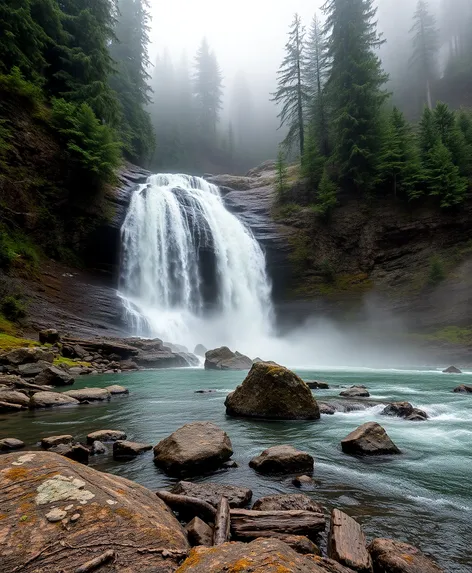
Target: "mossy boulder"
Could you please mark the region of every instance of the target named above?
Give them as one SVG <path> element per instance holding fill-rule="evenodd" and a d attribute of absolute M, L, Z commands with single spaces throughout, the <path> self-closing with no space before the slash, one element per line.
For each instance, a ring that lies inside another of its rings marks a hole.
<path fill-rule="evenodd" d="M 253 365 L 248 375 L 241 385 L 237 387 L 233 393 L 229 394 L 225 402 L 227 414 L 233 416 L 260 418 L 280 420 L 315 420 L 320 418 L 320 413 L 318 405 L 311 391 L 304 381 L 290 370 L 282 366 L 263 362 L 259 362 Z"/>
<path fill-rule="evenodd" d="M 151 573 L 170 573 L 176 570 L 180 561 L 186 556 L 189 548 L 185 532 L 168 508 L 154 493 L 140 485 L 123 478 L 100 472 L 51 452 L 23 452 L 3 455 L 0 476 L 0 491 L 2 554 L 0 570 L 5 571 L 20 570 L 25 573 L 36 571 L 49 572 L 74 572 L 88 562 L 102 555 L 107 550 L 114 552 L 113 568 L 103 567 L 107 571 Z"/>

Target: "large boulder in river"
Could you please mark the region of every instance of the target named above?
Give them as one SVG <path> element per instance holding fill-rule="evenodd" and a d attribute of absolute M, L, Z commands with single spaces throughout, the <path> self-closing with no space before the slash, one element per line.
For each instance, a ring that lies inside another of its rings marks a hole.
<path fill-rule="evenodd" d="M 194 422 L 185 425 L 157 444 L 154 448 L 154 463 L 170 475 L 198 475 L 219 468 L 230 459 L 233 453 L 231 441 L 227 434 L 213 423 L 209 422 Z"/>
<path fill-rule="evenodd" d="M 408 544 L 390 539 L 374 539 L 368 547 L 374 566 L 374 571 L 393 573 L 444 573 L 442 569 L 431 559 L 427 557 L 417 548 Z"/>
<path fill-rule="evenodd" d="M 105 388 L 82 388 L 84 389 L 70 390 L 63 393 L 66 395 L 72 397 L 76 399 L 80 402 L 106 401 L 111 399 L 111 393 Z"/>
<path fill-rule="evenodd" d="M 375 422 L 369 422 L 362 425 L 352 432 L 345 438 L 341 442 L 343 452 L 349 454 L 366 456 L 369 455 L 385 455 L 400 454 L 401 452 L 397 446 L 392 441 L 383 427 Z"/>
<path fill-rule="evenodd" d="M 50 366 L 42 371 L 34 380 L 35 384 L 39 385 L 56 386 L 65 386 L 74 384 L 74 379 L 71 375 L 60 368 L 54 366 Z"/>
<path fill-rule="evenodd" d="M 322 562 L 317 563 L 309 557 L 299 554 L 281 540 L 275 539 L 265 539 L 259 538 L 248 544 L 244 543 L 226 543 L 217 547 L 197 547 L 192 550 L 187 560 L 182 563 L 176 573 L 221 573 L 230 572 L 273 573 L 277 572 L 290 573 L 325 573 L 330 570 L 323 567 Z"/>
<path fill-rule="evenodd" d="M 97 471 L 50 452 L 26 452 L 3 455 L 0 475 L 0 505 L 1 509 L 0 534 L 2 541 L 1 571 L 20 570 L 25 573 L 36 571 L 72 573 L 81 569 L 85 564 L 109 551 L 113 564 L 104 566 L 99 570 L 127 573 L 169 573 L 176 570 L 189 548 L 185 533 L 165 504 L 152 492 L 138 484 L 119 477 Z"/>
<path fill-rule="evenodd" d="M 250 358 L 237 352 L 233 352 L 227 347 L 223 347 L 213 350 L 207 351 L 205 355 L 205 370 L 249 370 L 254 362 Z"/>
<path fill-rule="evenodd" d="M 370 394 L 366 388 L 362 386 L 352 386 L 352 387 L 348 389 L 341 392 L 340 396 L 344 397 L 355 398 L 366 397 L 370 397 Z"/>
<path fill-rule="evenodd" d="M 182 495 L 199 498 L 207 502 L 216 507 L 220 501 L 222 497 L 227 497 L 230 507 L 235 508 L 243 508 L 248 504 L 252 497 L 252 490 L 238 486 L 215 483 L 206 482 L 202 483 L 195 483 L 187 481 L 180 481 L 172 488 L 172 493 Z"/>
<path fill-rule="evenodd" d="M 415 408 L 408 402 L 395 402 L 386 406 L 381 413 L 383 415 L 400 417 L 412 421 L 423 421 L 428 419 L 429 417 L 425 411 Z"/>
<path fill-rule="evenodd" d="M 282 366 L 265 363 L 256 363 L 252 367 L 245 380 L 233 393 L 229 394 L 225 402 L 227 414 L 235 416 L 287 420 L 296 420 L 307 419 L 312 420 L 320 418 L 320 412 L 316 401 L 311 391 L 302 379 L 293 372 Z"/>
<path fill-rule="evenodd" d="M 306 452 L 301 451 L 289 445 L 281 445 L 269 448 L 263 451 L 260 455 L 255 457 L 249 462 L 249 466 L 258 472 L 264 474 L 281 474 L 300 473 L 304 472 L 309 473 L 313 473 L 314 464 L 314 460 L 312 456 Z"/>

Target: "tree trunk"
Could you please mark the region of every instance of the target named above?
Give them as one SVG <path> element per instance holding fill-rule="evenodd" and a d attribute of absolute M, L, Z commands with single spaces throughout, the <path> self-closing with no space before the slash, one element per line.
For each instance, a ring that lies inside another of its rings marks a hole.
<path fill-rule="evenodd" d="M 213 546 L 221 545 L 229 541 L 230 535 L 230 507 L 227 498 L 222 497 L 217 507 L 213 540 Z"/>
<path fill-rule="evenodd" d="M 194 515 L 202 516 L 204 519 L 215 520 L 216 512 L 215 508 L 208 503 L 200 499 L 195 497 L 173 494 L 164 490 L 156 491 L 156 495 L 168 505 L 172 509 L 178 511 L 185 511 Z"/>
<path fill-rule="evenodd" d="M 432 110 L 433 108 L 432 101 L 431 88 L 429 78 L 426 83 L 427 105 L 428 104 L 429 109 Z"/>
<path fill-rule="evenodd" d="M 271 531 L 279 533 L 302 535 L 314 535 L 324 530 L 326 525 L 324 514 L 301 510 L 279 511 L 281 510 L 267 511 L 257 511 L 251 510 L 233 509 L 231 512 L 231 525 L 233 533 L 237 536 L 244 536 L 244 532 Z"/>

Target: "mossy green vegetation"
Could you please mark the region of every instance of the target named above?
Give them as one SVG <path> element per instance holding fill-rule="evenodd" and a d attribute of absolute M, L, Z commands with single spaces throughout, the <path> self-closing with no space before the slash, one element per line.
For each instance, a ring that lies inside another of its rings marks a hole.
<path fill-rule="evenodd" d="M 90 363 L 85 361 L 75 360 L 63 357 L 64 356 L 59 356 L 54 359 L 54 360 L 53 364 L 57 366 L 64 365 L 68 367 L 90 367 L 91 365 Z"/>
<path fill-rule="evenodd" d="M 30 347 L 39 346 L 38 342 L 18 336 L 2 332 L 1 331 L 5 325 L 4 321 L 0 316 L 0 352 L 11 350 L 17 348 L 26 347 Z M 8 328 L 8 323 L 6 325 Z"/>

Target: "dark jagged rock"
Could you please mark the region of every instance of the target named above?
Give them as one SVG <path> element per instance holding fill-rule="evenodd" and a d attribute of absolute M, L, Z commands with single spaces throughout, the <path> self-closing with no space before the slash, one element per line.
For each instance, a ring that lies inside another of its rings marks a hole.
<path fill-rule="evenodd" d="M 95 440 L 92 445 L 90 449 L 90 454 L 93 455 L 97 455 L 106 454 L 108 450 L 106 446 L 100 441 L 99 440 Z"/>
<path fill-rule="evenodd" d="M 22 572 L 42 571 L 50 573 L 62 571 L 72 573 L 107 550 L 115 550 L 115 562 L 94 571 L 138 571 L 142 573 L 170 573 L 176 570 L 189 549 L 185 533 L 174 516 L 153 492 L 127 479 L 98 471 L 49 452 L 20 452 L 2 456 L 2 470 L 0 474 L 0 504 L 2 515 L 1 526 L 4 546 L 8 551 L 2 551 L 1 571 L 11 572 L 19 567 Z M 65 515 L 64 522 L 52 523 L 45 517 L 58 507 Z M 21 513 L 18 513 L 18 499 L 22 499 Z M 143 551 L 143 548 L 162 549 L 162 551 Z M 19 524 L 19 519 L 23 514 L 29 517 Z"/>
<path fill-rule="evenodd" d="M 368 547 L 374 566 L 374 572 L 399 573 L 444 573 L 444 570 L 437 565 L 434 561 L 426 556 L 417 548 L 408 544 L 390 539 L 374 539 Z"/>
<path fill-rule="evenodd" d="M 300 451 L 289 445 L 281 445 L 269 448 L 265 450 L 258 456 L 252 459 L 249 463 L 250 467 L 263 474 L 286 474 L 303 472 L 312 473 L 314 466 L 314 459 L 310 454 Z"/>
<path fill-rule="evenodd" d="M 72 385 L 74 382 L 74 378 L 69 374 L 63 370 L 54 366 L 50 366 L 43 370 L 34 380 L 35 384 L 42 386 L 63 386 Z"/>
<path fill-rule="evenodd" d="M 205 370 L 249 370 L 254 362 L 248 357 L 236 352 L 232 352 L 227 346 L 205 352 Z"/>
<path fill-rule="evenodd" d="M 453 392 L 456 393 L 472 393 L 472 386 L 463 384 L 454 389 Z"/>
<path fill-rule="evenodd" d="M 48 449 L 49 452 L 58 454 L 77 462 L 88 466 L 90 452 L 89 449 L 80 444 L 68 444 L 62 443 L 52 447 Z"/>
<path fill-rule="evenodd" d="M 305 382 L 310 389 L 330 389 L 329 384 L 321 381 L 305 381 Z"/>
<path fill-rule="evenodd" d="M 252 490 L 245 488 L 231 485 L 205 482 L 206 483 L 196 483 L 185 481 L 180 481 L 171 489 L 172 493 L 182 495 L 199 498 L 209 503 L 216 508 L 221 498 L 226 496 L 231 508 L 243 508 L 249 503 L 252 497 Z"/>
<path fill-rule="evenodd" d="M 335 406 L 326 403 L 320 402 L 318 402 L 318 404 L 319 410 L 321 415 L 334 415 L 337 410 Z"/>
<path fill-rule="evenodd" d="M 0 364 L 8 364 L 14 366 L 18 366 L 26 364 L 34 363 L 41 361 L 52 363 L 55 356 L 54 352 L 37 348 L 19 348 L 2 354 L 0 357 Z"/>
<path fill-rule="evenodd" d="M 296 374 L 281 366 L 264 363 L 256 363 L 252 367 L 248 375 L 241 385 L 232 393 L 228 395 L 225 402 L 227 414 L 235 416 L 287 420 L 308 419 L 312 420 L 319 419 L 320 415 L 317 403 L 312 393 L 305 383 Z"/>
<path fill-rule="evenodd" d="M 281 494 L 277 495 L 272 495 L 258 499 L 253 505 L 252 509 L 259 511 L 284 510 L 297 510 L 312 511 L 318 513 L 325 513 L 325 508 L 320 504 L 315 502 L 309 497 L 303 494 Z"/>
<path fill-rule="evenodd" d="M 194 475 L 217 469 L 230 459 L 233 453 L 231 441 L 226 433 L 211 422 L 196 422 L 185 425 L 157 444 L 154 448 L 154 463 L 170 475 Z"/>
<path fill-rule="evenodd" d="M 458 374 L 462 374 L 462 371 L 456 367 L 455 366 L 451 366 L 449 367 L 443 371 L 443 373 Z"/>
<path fill-rule="evenodd" d="M 53 345 L 59 342 L 60 340 L 60 336 L 59 332 L 55 329 L 50 328 L 52 329 L 45 329 L 40 331 L 39 334 L 39 340 L 41 344 L 49 344 Z"/>
<path fill-rule="evenodd" d="M 341 442 L 342 449 L 344 453 L 363 456 L 370 455 L 391 455 L 402 453 L 389 437 L 384 428 L 375 422 L 369 422 L 362 425 L 352 432 L 345 438 Z"/>
<path fill-rule="evenodd" d="M 187 533 L 189 541 L 192 546 L 205 546 L 209 547 L 213 545 L 213 530 L 210 526 L 197 516 L 196 516 L 186 525 L 185 529 Z"/>
<path fill-rule="evenodd" d="M 46 369 L 52 365 L 48 362 L 42 360 L 35 363 L 31 363 L 20 365 L 18 368 L 19 375 L 25 378 L 30 378 L 35 377 L 42 373 Z"/>
<path fill-rule="evenodd" d="M 426 421 L 429 417 L 425 411 L 421 410 L 413 407 L 410 403 L 406 402 L 396 402 L 388 405 L 381 413 L 383 415 L 400 417 L 412 421 Z"/>

